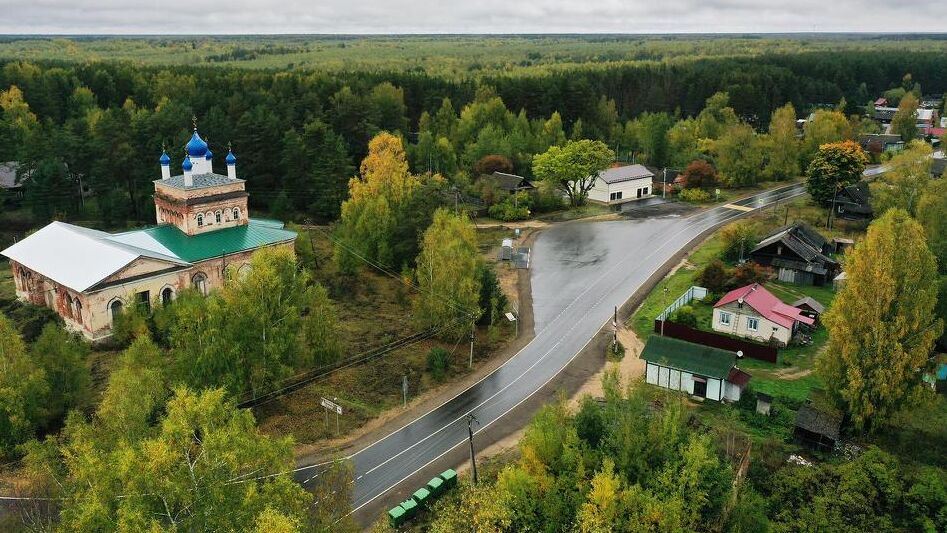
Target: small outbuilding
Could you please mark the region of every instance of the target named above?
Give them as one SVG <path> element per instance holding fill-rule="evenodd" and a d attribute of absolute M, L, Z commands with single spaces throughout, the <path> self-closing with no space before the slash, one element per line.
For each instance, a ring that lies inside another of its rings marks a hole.
<path fill-rule="evenodd" d="M 736 367 L 737 357 L 735 353 L 664 336 L 654 335 L 649 338 L 640 357 L 646 361 L 646 382 L 664 388 L 681 391 L 697 397 L 718 401 L 739 401 L 741 395 L 750 380 L 750 375 Z"/>
<path fill-rule="evenodd" d="M 484 176 L 481 179 L 488 183 L 498 190 L 511 194 L 522 191 L 529 191 L 535 189 L 534 185 L 524 177 L 517 175 L 496 171 L 491 174 Z"/>
<path fill-rule="evenodd" d="M 822 315 L 825 311 L 825 307 L 819 302 L 812 297 L 806 296 L 794 302 L 792 306 L 800 310 L 802 315 L 817 321 L 820 315 Z"/>
<path fill-rule="evenodd" d="M 811 404 L 802 405 L 797 414 L 794 426 L 794 440 L 798 443 L 819 451 L 829 452 L 833 450 L 840 439 L 840 431 L 842 419 L 841 414 L 834 410 L 822 407 L 817 407 Z"/>
<path fill-rule="evenodd" d="M 769 416 L 771 412 L 772 400 L 772 396 L 764 393 L 756 393 L 757 400 L 756 405 L 756 412 L 765 416 Z"/>

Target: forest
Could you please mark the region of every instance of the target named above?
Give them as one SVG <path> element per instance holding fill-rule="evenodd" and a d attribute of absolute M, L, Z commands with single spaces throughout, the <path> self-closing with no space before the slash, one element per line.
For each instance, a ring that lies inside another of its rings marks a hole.
<path fill-rule="evenodd" d="M 799 119 L 818 109 L 839 109 L 843 116 L 860 115 L 868 102 L 883 92 L 906 85 L 919 94 L 942 93 L 947 86 L 947 54 L 937 50 L 943 41 L 849 39 L 805 40 L 731 39 L 603 40 L 603 47 L 655 49 L 648 60 L 589 61 L 578 50 L 593 49 L 600 41 L 565 38 L 485 40 L 478 46 L 503 50 L 536 47 L 541 57 L 563 55 L 525 70 L 498 68 L 460 74 L 440 73 L 436 64 L 475 61 L 453 38 L 434 39 L 433 50 L 447 46 L 448 51 L 429 60 L 430 68 L 403 69 L 393 52 L 376 54 L 389 59 L 390 70 L 360 68 L 356 60 L 349 69 L 246 69 L 225 62 L 207 66 L 199 61 L 171 62 L 184 41 L 143 39 L 130 41 L 136 61 L 118 61 L 128 42 L 105 39 L 68 41 L 78 50 L 75 54 L 41 54 L 59 41 L 16 40 L 0 43 L 0 50 L 17 50 L 0 66 L 0 161 L 20 161 L 20 181 L 28 174 L 27 203 L 34 219 L 6 221 L 21 231 L 52 218 L 79 220 L 109 229 L 152 222 L 150 181 L 158 177 L 156 160 L 164 147 L 172 156 L 172 169 L 180 169 L 181 148 L 194 119 L 217 155 L 232 147 L 253 199 L 253 207 L 300 220 L 334 221 L 356 163 L 365 156 L 368 140 L 380 131 L 396 132 L 405 139 L 413 172 L 441 172 L 465 190 L 480 169 L 476 165 L 486 155 L 502 155 L 511 162 L 513 172 L 531 176 L 531 156 L 566 138 L 603 140 L 623 160 L 682 167 L 689 162 L 674 143 L 674 125 L 684 135 L 714 94 L 726 93 L 724 104 L 747 128 L 738 135 L 768 130 L 774 110 L 790 103 Z M 420 49 L 429 41 L 339 40 L 344 49 Z M 242 40 L 202 42 L 217 52 Z M 301 46 L 297 39 L 287 38 L 279 47 Z M 705 47 L 707 54 L 687 54 Z"/>

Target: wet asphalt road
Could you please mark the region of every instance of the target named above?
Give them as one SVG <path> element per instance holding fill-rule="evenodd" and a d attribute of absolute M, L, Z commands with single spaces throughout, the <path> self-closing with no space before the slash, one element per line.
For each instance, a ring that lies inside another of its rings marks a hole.
<path fill-rule="evenodd" d="M 355 482 L 353 507 L 356 511 L 387 492 L 411 475 L 465 441 L 467 437 L 466 415 L 473 412 L 480 422 L 478 432 L 498 420 L 559 374 L 611 317 L 615 306 L 621 306 L 655 271 L 703 232 L 745 214 L 742 210 L 717 207 L 689 216 L 676 215 L 603 222 L 579 222 L 556 225 L 542 232 L 533 247 L 531 280 L 536 334 L 532 341 L 505 364 L 456 397 L 353 455 Z M 738 205 L 757 208 L 803 194 L 803 186 L 788 186 L 734 202 Z M 304 484 L 319 468 L 315 467 L 296 471 L 296 479 Z"/>

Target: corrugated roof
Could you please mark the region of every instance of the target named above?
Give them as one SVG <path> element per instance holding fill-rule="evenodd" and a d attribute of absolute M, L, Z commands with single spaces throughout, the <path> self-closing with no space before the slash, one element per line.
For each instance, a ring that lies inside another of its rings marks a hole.
<path fill-rule="evenodd" d="M 168 250 L 180 259 L 190 262 L 195 262 L 218 256 L 240 252 L 295 239 L 297 233 L 277 227 L 270 221 L 258 222 L 252 219 L 249 224 L 216 230 L 192 236 L 187 235 L 175 226 L 167 224 L 112 236 L 113 239 L 122 242 L 148 244 L 155 249 Z"/>
<path fill-rule="evenodd" d="M 188 266 L 194 262 L 226 254 L 233 254 L 295 239 L 296 233 L 282 228 L 282 222 L 250 219 L 249 224 L 188 236 L 174 225 L 163 225 L 111 235 L 104 232 L 60 222 L 53 222 L 0 253 L 40 274 L 79 292 L 87 290 L 139 258 L 144 257 L 168 262 L 173 265 Z"/>
<path fill-rule="evenodd" d="M 143 248 L 136 244 L 111 241 L 108 233 L 59 222 L 53 222 L 4 250 L 0 253 L 36 272 L 76 291 L 82 292 L 98 283 L 140 257 L 146 257 L 179 265 L 187 265 L 185 261 L 164 252 Z"/>
<path fill-rule="evenodd" d="M 643 360 L 662 366 L 685 371 L 703 376 L 721 379 L 727 378 L 731 369 L 735 366 L 736 357 L 735 353 L 664 336 L 653 335 L 648 340 L 641 354 Z"/>
<path fill-rule="evenodd" d="M 755 283 L 732 290 L 717 302 L 714 307 L 718 307 L 735 302 L 742 302 L 749 306 L 762 316 L 774 323 L 790 329 L 795 321 L 810 325 L 814 324 L 813 320 L 801 314 L 800 309 L 787 305 L 759 284 Z"/>
<path fill-rule="evenodd" d="M 184 182 L 184 175 L 173 176 L 166 180 L 163 179 L 155 180 L 153 182 L 162 184 L 179 189 L 187 190 L 218 186 L 228 184 L 244 182 L 246 180 L 236 179 L 230 179 L 228 176 L 215 173 L 205 173 L 201 174 L 192 174 L 192 186 L 185 187 Z"/>
<path fill-rule="evenodd" d="M 645 178 L 651 179 L 654 175 L 644 166 L 639 164 L 634 164 L 618 167 L 610 168 L 601 172 L 599 176 L 605 183 L 610 184 Z"/>

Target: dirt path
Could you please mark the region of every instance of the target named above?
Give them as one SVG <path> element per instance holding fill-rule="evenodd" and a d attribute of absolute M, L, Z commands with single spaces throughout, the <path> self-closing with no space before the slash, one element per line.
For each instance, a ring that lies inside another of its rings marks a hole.
<path fill-rule="evenodd" d="M 771 373 L 773 376 L 780 379 L 789 380 L 797 380 L 808 376 L 813 373 L 813 369 L 801 369 L 794 367 L 790 367 L 777 370 Z"/>

